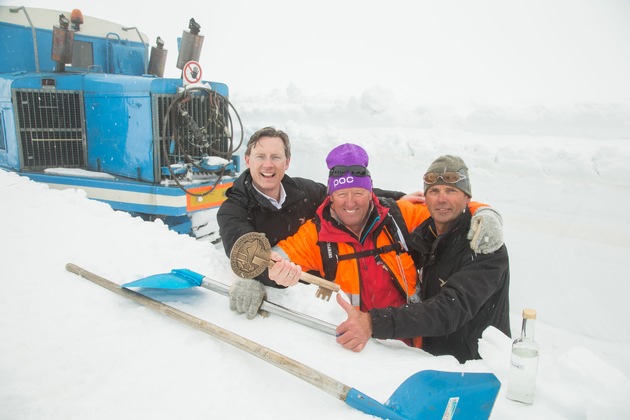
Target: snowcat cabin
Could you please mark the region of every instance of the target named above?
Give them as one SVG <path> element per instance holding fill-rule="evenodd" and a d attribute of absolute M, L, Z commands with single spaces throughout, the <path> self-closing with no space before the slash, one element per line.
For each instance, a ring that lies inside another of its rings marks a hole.
<path fill-rule="evenodd" d="M 67 12 L 33 8 L 0 6 L 1 37 L 0 42 L 1 52 L 6 59 L 0 63 L 0 73 L 64 71 L 64 67 L 73 72 L 88 72 L 141 76 L 147 72 L 148 38 L 135 27 L 128 27 L 101 19 L 84 16 L 80 10 L 76 9 L 69 13 Z"/>
<path fill-rule="evenodd" d="M 149 39 L 137 28 L 83 15 L 77 8 L 71 12 L 32 8 L 0 6 L 0 168 L 13 171 L 56 188 L 83 188 L 91 198 L 106 202 L 116 209 L 127 211 L 149 220 L 160 218 L 176 231 L 189 233 L 194 229 L 189 220 L 194 212 L 219 207 L 239 170 L 239 159 L 233 154 L 242 142 L 242 128 L 237 114 L 228 99 L 228 87 L 223 83 L 163 77 L 168 50 L 167 43 L 158 36 L 155 46 L 149 47 Z M 185 76 L 183 69 L 193 63 L 197 72 L 202 73 L 198 61 L 203 43 L 200 25 L 191 18 L 180 42 L 173 41 L 171 45 L 179 45 L 176 74 Z M 236 148 L 233 143 L 234 131 L 232 114 L 236 115 L 241 138 Z"/>

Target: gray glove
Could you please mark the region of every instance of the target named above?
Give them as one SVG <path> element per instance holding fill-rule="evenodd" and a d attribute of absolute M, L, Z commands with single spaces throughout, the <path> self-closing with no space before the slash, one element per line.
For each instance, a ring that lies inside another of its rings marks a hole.
<path fill-rule="evenodd" d="M 230 309 L 235 311 L 240 314 L 245 313 L 248 319 L 253 319 L 258 312 L 266 295 L 266 292 L 263 284 L 257 280 L 243 279 L 237 279 L 232 285 L 229 290 L 229 295 Z"/>
<path fill-rule="evenodd" d="M 471 226 L 467 236 L 470 241 L 470 247 L 476 253 L 487 254 L 497 251 L 503 244 L 502 219 L 498 212 L 489 207 L 480 207 L 471 218 Z"/>

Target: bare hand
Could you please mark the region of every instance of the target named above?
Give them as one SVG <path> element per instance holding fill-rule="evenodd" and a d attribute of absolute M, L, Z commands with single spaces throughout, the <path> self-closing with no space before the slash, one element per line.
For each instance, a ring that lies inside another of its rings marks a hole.
<path fill-rule="evenodd" d="M 293 286 L 298 283 L 302 271 L 300 266 L 295 264 L 290 261 L 283 258 L 276 252 L 271 252 L 270 259 L 276 263 L 269 269 L 268 274 L 269 278 L 274 281 L 279 285 L 287 287 Z"/>
<path fill-rule="evenodd" d="M 371 316 L 367 313 L 359 311 L 350 304 L 344 300 L 342 296 L 338 293 L 336 297 L 338 303 L 346 312 L 348 316 L 347 320 L 342 323 L 337 327 L 336 332 L 337 337 L 336 341 L 345 348 L 357 352 L 363 351 L 372 334 L 372 323 Z"/>
<path fill-rule="evenodd" d="M 421 204 L 425 203 L 425 199 L 424 192 L 422 191 L 418 191 L 411 193 L 404 196 L 399 199 L 404 200 L 405 200 L 415 204 Z"/>

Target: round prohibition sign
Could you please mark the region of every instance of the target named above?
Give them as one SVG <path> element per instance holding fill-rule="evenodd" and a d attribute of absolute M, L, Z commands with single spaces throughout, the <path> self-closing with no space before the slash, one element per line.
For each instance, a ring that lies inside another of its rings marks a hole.
<path fill-rule="evenodd" d="M 197 83 L 201 80 L 202 76 L 202 69 L 199 63 L 195 61 L 190 61 L 185 64 L 183 72 L 184 81 L 188 84 L 193 84 Z"/>

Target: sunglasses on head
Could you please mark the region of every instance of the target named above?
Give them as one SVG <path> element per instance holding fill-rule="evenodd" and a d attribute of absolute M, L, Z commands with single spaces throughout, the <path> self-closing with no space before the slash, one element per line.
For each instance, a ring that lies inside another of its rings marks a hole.
<path fill-rule="evenodd" d="M 445 182 L 451 184 L 457 183 L 458 181 L 467 179 L 465 176 L 457 172 L 446 172 L 442 173 L 430 172 L 431 173 L 426 173 L 423 177 L 425 183 L 430 184 L 435 184 L 440 177 Z"/>
<path fill-rule="evenodd" d="M 334 167 L 330 169 L 329 176 L 333 176 L 336 177 L 341 176 L 348 172 L 349 172 L 353 175 L 358 176 L 370 176 L 370 173 L 366 167 L 358 165 L 354 165 L 348 166 L 339 165 Z"/>

